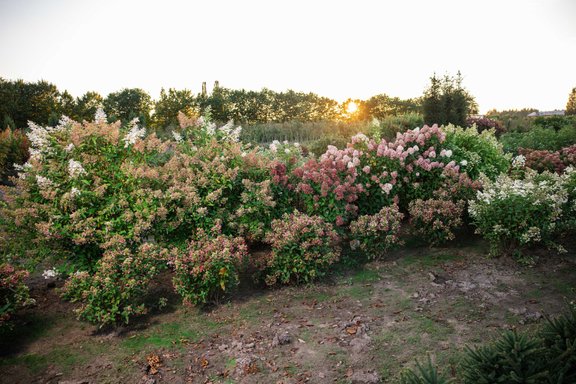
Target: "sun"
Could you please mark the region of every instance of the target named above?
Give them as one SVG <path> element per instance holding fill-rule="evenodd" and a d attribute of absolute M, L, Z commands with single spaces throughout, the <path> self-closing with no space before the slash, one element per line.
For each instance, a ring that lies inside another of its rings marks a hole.
<path fill-rule="evenodd" d="M 350 115 L 353 114 L 358 111 L 358 104 L 353 101 L 351 101 L 347 104 L 346 108 L 346 112 Z"/>

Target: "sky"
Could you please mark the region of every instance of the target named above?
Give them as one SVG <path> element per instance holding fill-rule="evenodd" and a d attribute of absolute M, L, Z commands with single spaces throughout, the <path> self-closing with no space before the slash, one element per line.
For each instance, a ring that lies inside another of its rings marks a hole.
<path fill-rule="evenodd" d="M 184 0 L 0 0 L 0 77 L 10 80 L 21 79 L 32 82 L 44 79 L 77 97 L 91 90 L 104 95 L 126 88 L 141 87 L 156 99 L 162 87 L 200 91 L 202 82 L 207 81 L 209 91 L 215 81 L 228 88 L 258 90 L 264 87 L 277 91 L 292 90 L 315 93 L 341 101 L 350 98 L 366 99 L 381 93 L 404 98 L 421 96 L 433 73 L 454 75 L 461 70 L 465 86 L 476 99 L 482 113 L 492 109 L 517 109 L 529 107 L 545 110 L 564 109 L 571 89 L 576 86 L 576 0 L 331 0 Z"/>

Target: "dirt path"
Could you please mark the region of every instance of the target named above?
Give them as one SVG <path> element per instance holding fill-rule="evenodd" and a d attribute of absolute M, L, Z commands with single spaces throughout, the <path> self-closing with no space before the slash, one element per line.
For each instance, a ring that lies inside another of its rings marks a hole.
<path fill-rule="evenodd" d="M 487 259 L 483 242 L 474 241 L 456 246 L 432 250 L 425 248 L 405 249 L 390 255 L 384 260 L 368 264 L 364 268 L 335 276 L 330 280 L 312 286 L 263 291 L 246 290 L 207 313 L 175 303 L 167 312 L 150 316 L 120 334 L 94 334 L 94 327 L 76 321 L 71 313 L 71 305 L 60 302 L 54 289 L 37 290 L 39 305 L 27 314 L 28 324 L 17 332 L 17 339 L 3 343 L 0 383 L 298 383 L 362 383 L 397 382 L 401 370 L 430 355 L 442 371 L 453 374 L 457 368 L 459 353 L 464 346 L 484 341 L 508 328 L 529 329 L 542 321 L 545 315 L 554 315 L 562 311 L 567 300 L 574 299 L 576 283 L 576 258 L 574 251 L 562 256 L 546 255 L 547 260 L 532 268 L 522 267 L 508 259 Z"/>

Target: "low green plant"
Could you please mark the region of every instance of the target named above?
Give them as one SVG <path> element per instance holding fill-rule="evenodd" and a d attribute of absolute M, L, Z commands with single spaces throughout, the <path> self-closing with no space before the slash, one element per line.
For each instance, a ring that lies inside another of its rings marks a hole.
<path fill-rule="evenodd" d="M 462 377 L 465 384 L 520 383 L 547 383 L 566 384 L 576 382 L 576 308 L 571 307 L 567 312 L 553 319 L 548 318 L 543 326 L 534 334 L 522 334 L 517 332 L 507 331 L 492 343 L 472 349 L 468 348 L 462 364 Z"/>
<path fill-rule="evenodd" d="M 339 237 L 331 225 L 318 216 L 310 216 L 296 211 L 290 214 L 284 214 L 282 218 L 272 222 L 271 231 L 264 240 L 272 246 L 272 252 L 261 260 L 256 261 L 259 272 L 257 278 L 262 279 L 266 284 L 271 286 L 281 284 L 297 284 L 310 282 L 324 275 L 330 266 L 339 259 L 340 249 L 337 244 Z"/>
<path fill-rule="evenodd" d="M 522 383 L 534 384 L 558 381 L 546 381 L 555 373 L 549 371 L 547 361 L 543 358 L 546 354 L 545 349 L 539 339 L 512 331 L 508 331 L 503 334 L 493 343 L 475 348 L 468 348 L 462 364 L 462 376 L 466 384 Z"/>
<path fill-rule="evenodd" d="M 571 125 L 569 126 L 564 126 L 557 131 L 551 129 L 539 127 L 535 127 L 526 132 L 510 132 L 503 134 L 500 138 L 503 148 L 506 152 L 513 153 L 517 153 L 519 148 L 527 148 L 531 149 L 556 151 L 569 146 L 576 144 L 576 126 Z"/>
<path fill-rule="evenodd" d="M 24 279 L 28 276 L 28 272 L 24 270 L 19 270 L 12 265 L 7 263 L 0 263 L 0 333 L 12 327 L 9 321 L 12 315 L 19 309 L 34 302 L 34 300 L 30 298 L 28 286 L 24 283 Z"/>
<path fill-rule="evenodd" d="M 417 360 L 415 369 L 409 369 L 402 372 L 400 382 L 402 384 L 448 384 L 452 381 L 439 374 L 437 369 L 432 363 L 430 357 L 425 365 L 420 364 Z"/>
<path fill-rule="evenodd" d="M 398 134 L 418 127 L 422 127 L 424 124 L 423 115 L 416 113 L 406 113 L 397 115 L 387 116 L 381 119 L 373 121 L 372 125 L 370 128 L 370 134 L 376 137 L 390 141 L 394 140 Z"/>
<path fill-rule="evenodd" d="M 494 130 L 484 130 L 480 133 L 475 125 L 465 128 L 449 125 L 442 128 L 446 135 L 446 139 L 444 145 L 446 149 L 451 151 L 451 157 L 460 167 L 464 171 L 474 180 L 478 179 L 481 173 L 493 179 L 501 173 L 506 172 L 509 166 L 511 156 L 504 153 L 502 145 L 496 138 Z"/>
<path fill-rule="evenodd" d="M 238 276 L 239 270 L 247 256 L 247 248 L 243 239 L 239 237 L 234 238 L 220 234 L 220 230 L 218 226 L 212 231 L 216 236 L 210 237 L 204 231 L 200 231 L 196 239 L 190 242 L 185 252 L 177 252 L 173 260 L 174 268 L 174 275 L 173 282 L 175 289 L 183 298 L 186 303 L 194 305 L 203 305 L 219 301 L 220 298 L 238 284 Z"/>
<path fill-rule="evenodd" d="M 540 332 L 540 336 L 548 355 L 547 360 L 551 366 L 550 371 L 554 372 L 554 376 L 558 378 L 557 382 L 572 383 L 576 382 L 576 306 L 571 306 L 566 314 L 555 318 L 548 318 Z"/>

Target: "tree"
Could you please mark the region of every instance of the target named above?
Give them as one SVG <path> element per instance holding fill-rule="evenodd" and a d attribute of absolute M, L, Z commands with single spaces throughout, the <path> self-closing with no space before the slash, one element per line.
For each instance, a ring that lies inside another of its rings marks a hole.
<path fill-rule="evenodd" d="M 568 101 L 566 106 L 566 110 L 565 114 L 568 115 L 576 115 L 576 88 L 573 88 L 569 96 Z"/>
<path fill-rule="evenodd" d="M 152 106 L 152 101 L 150 95 L 143 90 L 138 88 L 126 88 L 118 92 L 110 93 L 104 101 L 104 109 L 108 116 L 110 121 L 120 120 L 124 123 L 126 123 L 134 118 L 139 118 L 142 125 L 147 125 L 150 117 L 150 113 Z"/>
<path fill-rule="evenodd" d="M 99 93 L 91 91 L 87 91 L 83 96 L 76 98 L 74 111 L 73 116 L 74 120 L 79 121 L 92 121 L 98 108 L 102 108 L 104 99 Z"/>
<path fill-rule="evenodd" d="M 467 116 L 477 112 L 477 105 L 474 98 L 469 93 L 462 85 L 462 77 L 459 71 L 455 77 L 446 75 L 442 78 L 438 78 L 435 74 L 431 77 L 431 84 L 425 91 L 422 100 L 422 106 L 424 117 L 425 124 L 434 124 L 445 125 L 450 123 L 460 126 L 465 126 Z"/>
<path fill-rule="evenodd" d="M 28 121 L 33 121 L 39 124 L 45 125 L 49 123 L 53 117 L 55 112 L 58 113 L 61 95 L 56 86 L 43 80 L 33 83 L 28 83 L 21 80 L 11 81 L 5 80 L 0 78 L 0 112 L 2 121 L 12 121 L 16 127 L 22 128 L 27 126 Z"/>
<path fill-rule="evenodd" d="M 154 113 L 152 119 L 152 126 L 157 129 L 164 129 L 171 126 L 177 126 L 178 122 L 177 118 L 178 112 L 182 112 L 189 116 L 197 112 L 198 107 L 198 103 L 192 92 L 188 89 L 178 90 L 171 88 L 166 92 L 162 87 L 160 94 L 160 98 L 154 102 Z"/>
<path fill-rule="evenodd" d="M 372 97 L 365 102 L 367 113 L 371 118 L 383 119 L 387 117 L 420 112 L 420 101 L 417 99 L 406 99 L 404 100 L 397 97 L 391 97 L 385 94 L 379 94 Z"/>

